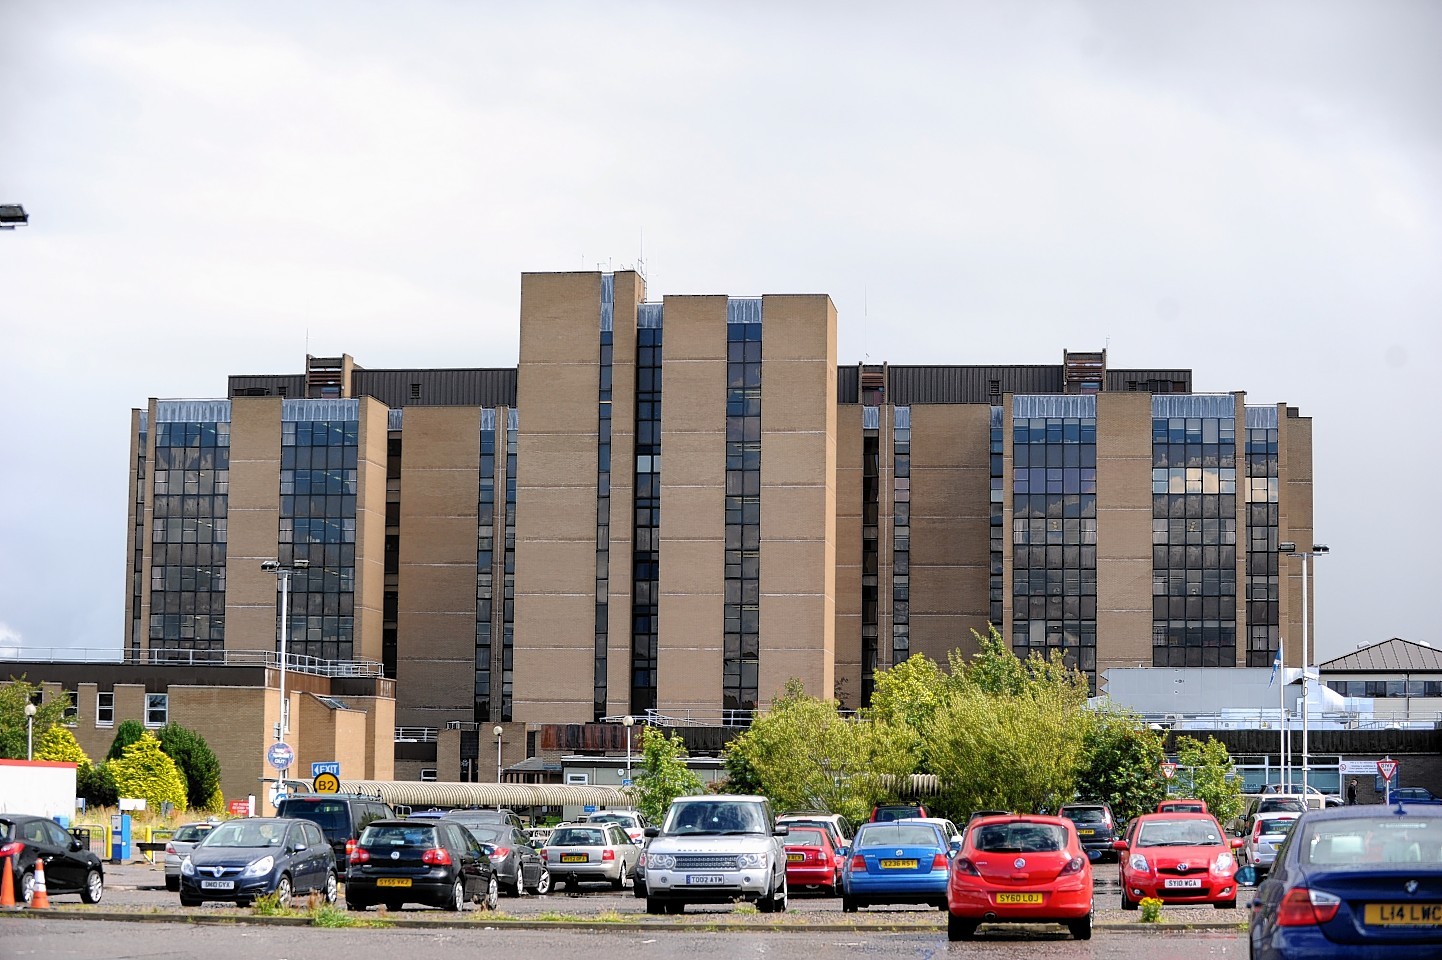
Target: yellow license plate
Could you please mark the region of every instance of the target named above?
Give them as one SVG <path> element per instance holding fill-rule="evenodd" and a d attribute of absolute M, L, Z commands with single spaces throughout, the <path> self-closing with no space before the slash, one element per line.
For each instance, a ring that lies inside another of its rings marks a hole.
<path fill-rule="evenodd" d="M 919 862 L 915 859 L 880 859 L 879 863 L 880 869 L 916 869 Z"/>
<path fill-rule="evenodd" d="M 1043 895 L 1039 893 L 997 893 L 994 900 L 998 904 L 1038 904 L 1043 902 Z"/>
<path fill-rule="evenodd" d="M 1369 925 L 1442 926 L 1442 903 L 1382 903 L 1380 904 L 1366 904 L 1364 911 L 1364 922 Z"/>
<path fill-rule="evenodd" d="M 588 862 L 588 856 L 584 854 L 563 854 L 561 858 L 561 863 L 584 863 Z"/>
<path fill-rule="evenodd" d="M 377 887 L 410 887 L 413 881 L 409 878 L 377 878 L 376 883 Z"/>
<path fill-rule="evenodd" d="M 1092 836 L 1096 833 L 1094 829 L 1078 829 L 1078 835 L 1083 836 Z"/>
<path fill-rule="evenodd" d="M 803 862 L 805 858 L 804 854 L 796 853 L 788 853 L 787 858 L 788 862 Z"/>

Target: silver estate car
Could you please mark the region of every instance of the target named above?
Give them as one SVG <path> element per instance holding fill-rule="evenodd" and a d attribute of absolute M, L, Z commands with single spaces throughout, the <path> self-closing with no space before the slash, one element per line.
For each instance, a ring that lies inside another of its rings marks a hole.
<path fill-rule="evenodd" d="M 556 886 L 585 881 L 609 882 L 617 890 L 631 885 L 640 851 L 620 825 L 613 822 L 566 823 L 554 828 L 542 852 L 546 866 Z"/>
<path fill-rule="evenodd" d="M 167 891 L 176 892 L 180 890 L 181 863 L 190 853 L 195 844 L 201 840 L 216 824 L 204 821 L 185 824 L 176 829 L 166 845 L 164 856 L 165 883 Z"/>
<path fill-rule="evenodd" d="M 755 902 L 762 913 L 787 910 L 786 855 L 782 840 L 789 828 L 775 824 L 769 802 L 764 796 L 704 795 L 678 798 L 672 803 L 660 828 L 648 827 L 646 833 L 650 840 L 646 849 L 645 886 L 648 914 L 682 913 L 687 903 L 723 904 L 742 900 Z"/>

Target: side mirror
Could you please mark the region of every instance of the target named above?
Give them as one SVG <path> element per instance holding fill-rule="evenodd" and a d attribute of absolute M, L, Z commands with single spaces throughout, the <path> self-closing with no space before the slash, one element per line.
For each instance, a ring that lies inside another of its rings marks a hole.
<path fill-rule="evenodd" d="M 652 826 L 647 826 L 644 831 L 644 835 L 648 838 L 654 838 L 660 835 L 660 828 Z"/>
<path fill-rule="evenodd" d="M 494 845 L 487 843 L 480 843 L 479 845 L 481 850 L 488 858 L 493 855 L 496 849 Z"/>
<path fill-rule="evenodd" d="M 843 845 L 837 848 L 837 851 L 840 856 L 845 857 L 849 856 L 850 852 L 850 845 Z"/>
<path fill-rule="evenodd" d="M 1244 846 L 1245 842 L 1241 837 L 1234 837 L 1230 842 L 1231 849 L 1239 849 Z"/>
<path fill-rule="evenodd" d="M 1125 851 L 1129 849 L 1129 846 L 1126 840 L 1120 839 L 1112 841 L 1112 849 L 1119 851 Z"/>
<path fill-rule="evenodd" d="M 299 843 L 292 846 L 289 852 L 294 853 L 302 852 L 307 849 L 307 845 L 303 843 Z"/>
<path fill-rule="evenodd" d="M 1252 887 L 1257 884 L 1257 873 L 1255 867 L 1250 865 L 1239 868 L 1235 876 L 1236 882 L 1241 886 Z"/>
<path fill-rule="evenodd" d="M 71 838 L 68 849 L 72 852 L 79 852 L 83 847 L 82 843 L 79 839 Z"/>
<path fill-rule="evenodd" d="M 773 834 L 778 837 L 784 837 L 789 835 L 789 827 L 783 824 L 782 825 L 778 825 L 773 828 Z"/>
<path fill-rule="evenodd" d="M 962 846 L 962 842 L 958 839 L 953 839 L 948 843 L 953 854 L 959 852 Z"/>

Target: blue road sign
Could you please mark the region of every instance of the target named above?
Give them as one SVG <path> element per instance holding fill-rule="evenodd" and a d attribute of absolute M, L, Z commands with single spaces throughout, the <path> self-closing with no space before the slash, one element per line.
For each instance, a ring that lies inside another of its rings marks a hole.
<path fill-rule="evenodd" d="M 341 767 L 339 761 L 328 761 L 324 762 L 312 762 L 311 767 L 311 776 L 314 778 L 324 773 L 329 773 L 340 777 Z"/>
<path fill-rule="evenodd" d="M 266 754 L 267 762 L 277 770 L 286 770 L 291 766 L 294 760 L 294 752 L 291 746 L 284 742 L 277 742 L 268 746 Z"/>

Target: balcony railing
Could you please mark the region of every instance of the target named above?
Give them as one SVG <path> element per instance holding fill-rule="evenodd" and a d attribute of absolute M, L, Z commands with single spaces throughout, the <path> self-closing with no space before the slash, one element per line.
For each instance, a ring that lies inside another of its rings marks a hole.
<path fill-rule="evenodd" d="M 394 738 L 396 742 L 435 742 L 438 738 L 438 728 L 417 726 L 396 726 Z"/>
<path fill-rule="evenodd" d="M 280 659 L 276 652 L 264 650 L 197 650 L 154 648 L 137 651 L 95 648 L 52 647 L 43 648 L 0 646 L 0 661 L 50 663 L 97 663 L 154 666 L 192 666 L 263 667 L 278 668 Z M 288 653 L 285 659 L 287 671 L 326 677 L 384 677 L 382 662 L 362 658 L 353 660 L 335 661 Z"/>

